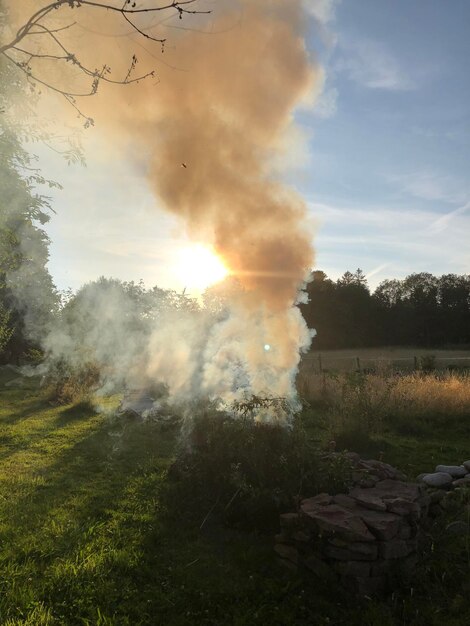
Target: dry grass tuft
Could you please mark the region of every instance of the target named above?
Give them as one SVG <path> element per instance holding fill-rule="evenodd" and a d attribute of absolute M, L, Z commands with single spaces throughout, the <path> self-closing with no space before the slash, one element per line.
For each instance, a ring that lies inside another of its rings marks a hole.
<path fill-rule="evenodd" d="M 347 428 L 363 429 L 370 433 L 381 432 L 385 424 L 394 427 L 402 432 L 418 432 L 426 428 L 442 428 L 451 424 L 456 425 L 463 424 L 470 416 L 470 377 L 453 373 L 416 373 L 401 375 L 383 374 L 343 373 L 331 373 L 315 374 L 304 372 L 299 374 L 298 389 L 301 396 L 310 403 L 328 411 L 333 429 L 339 430 Z"/>

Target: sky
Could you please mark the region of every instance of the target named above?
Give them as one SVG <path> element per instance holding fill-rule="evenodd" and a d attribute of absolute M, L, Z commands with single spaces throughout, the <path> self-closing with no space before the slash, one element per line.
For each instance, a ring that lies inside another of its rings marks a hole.
<path fill-rule="evenodd" d="M 303 195 L 315 225 L 316 269 L 321 269 L 335 280 L 347 270 L 363 269 L 372 288 L 385 278 L 401 278 L 413 272 L 470 273 L 470 106 L 469 38 L 470 4 L 467 0 L 341 0 L 305 0 L 313 17 L 309 27 L 308 50 L 320 60 L 325 72 L 323 91 L 314 106 L 302 106 L 296 113 L 297 132 L 281 169 L 283 178 Z M 64 190 L 52 194 L 56 213 L 47 227 L 51 242 L 50 271 L 59 289 L 75 288 L 102 275 L 131 280 L 143 279 L 147 286 L 184 288 L 184 278 L 173 269 L 187 240 L 175 219 L 161 210 L 138 163 L 133 163 L 119 147 L 113 150 L 96 127 L 82 133 L 86 167 L 68 165 L 57 155 L 41 148 L 40 161 L 45 175 L 61 182 Z"/>

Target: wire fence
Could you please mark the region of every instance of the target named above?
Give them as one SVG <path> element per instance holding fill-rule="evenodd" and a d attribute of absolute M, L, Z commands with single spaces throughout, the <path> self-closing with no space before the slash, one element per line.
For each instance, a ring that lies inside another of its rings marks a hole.
<path fill-rule="evenodd" d="M 414 355 L 402 357 L 381 357 L 358 355 L 339 356 L 321 353 L 313 354 L 309 353 L 302 358 L 302 368 L 312 372 L 345 371 L 373 372 L 382 371 L 429 371 L 436 370 L 463 371 L 470 370 L 470 356 L 454 356 Z"/>

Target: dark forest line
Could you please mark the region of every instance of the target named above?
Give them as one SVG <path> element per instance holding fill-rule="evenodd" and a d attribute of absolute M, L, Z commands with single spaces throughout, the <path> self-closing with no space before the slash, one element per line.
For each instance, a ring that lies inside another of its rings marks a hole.
<path fill-rule="evenodd" d="M 316 329 L 317 335 L 312 342 L 315 349 L 331 349 L 386 346 L 463 347 L 470 345 L 470 275 L 447 274 L 438 277 L 426 272 L 414 273 L 401 280 L 395 279 L 382 281 L 374 291 L 370 291 L 365 274 L 359 269 L 353 273 L 348 271 L 337 281 L 330 280 L 323 271 L 313 271 L 313 279 L 308 285 L 309 302 L 300 306 L 309 327 Z"/>

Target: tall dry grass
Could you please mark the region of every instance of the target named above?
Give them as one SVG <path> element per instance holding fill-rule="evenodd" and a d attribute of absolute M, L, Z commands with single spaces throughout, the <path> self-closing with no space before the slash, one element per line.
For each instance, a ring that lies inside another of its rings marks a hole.
<path fill-rule="evenodd" d="M 345 373 L 310 373 L 305 371 L 298 374 L 298 390 L 302 398 L 314 406 L 327 412 L 334 429 L 338 430 L 350 428 L 361 429 L 371 433 L 381 432 L 385 425 L 406 432 L 418 432 L 426 428 L 441 429 L 450 425 L 468 429 L 470 422 L 470 377 L 453 373 L 426 373 L 418 372 L 400 375 L 385 372 L 370 374 L 364 374 L 359 372 Z"/>

